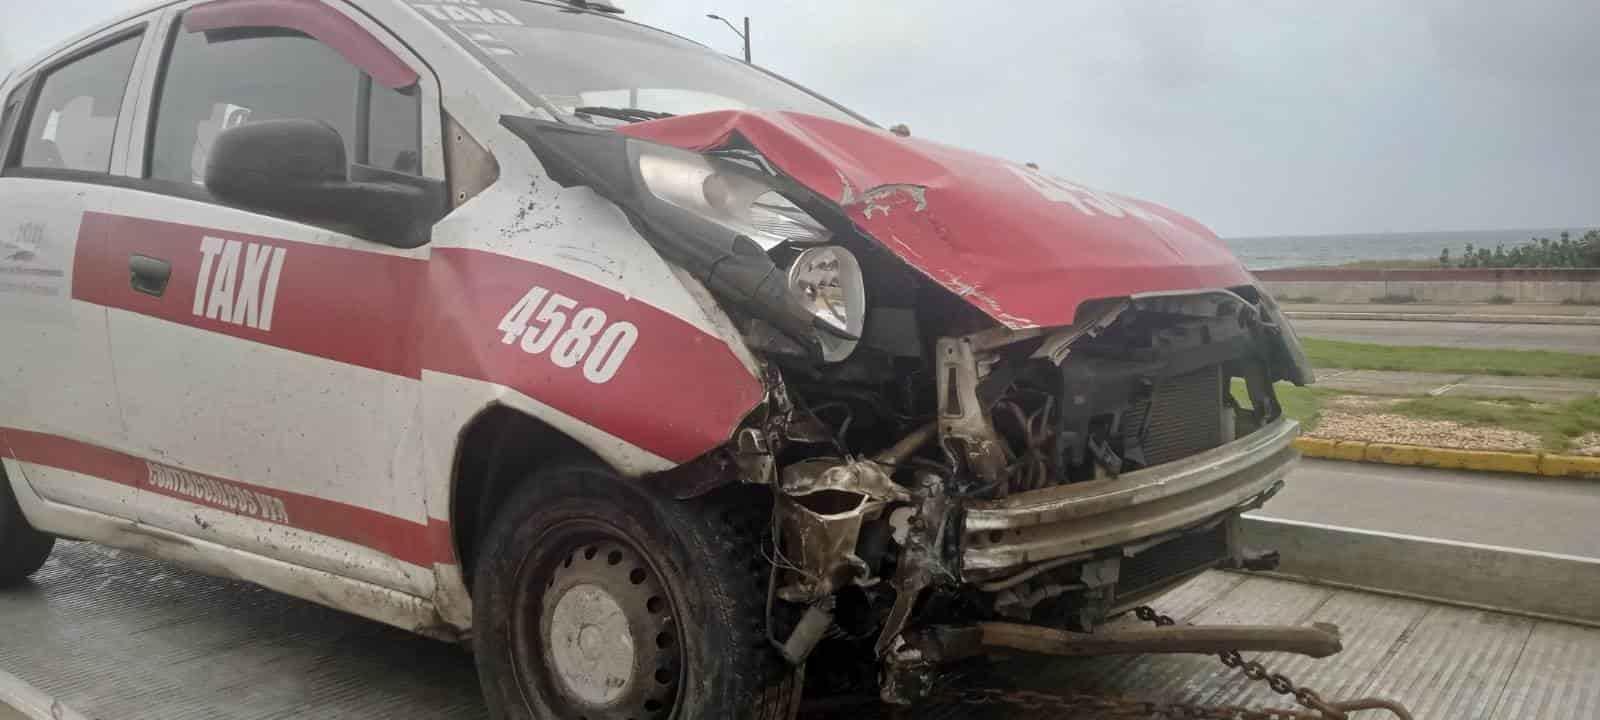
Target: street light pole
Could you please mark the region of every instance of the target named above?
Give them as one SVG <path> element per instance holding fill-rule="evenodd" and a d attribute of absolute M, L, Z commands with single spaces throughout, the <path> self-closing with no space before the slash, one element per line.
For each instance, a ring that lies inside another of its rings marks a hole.
<path fill-rule="evenodd" d="M 748 16 L 743 17 L 743 33 L 728 20 L 716 14 L 707 14 L 706 17 L 723 22 L 736 34 L 740 36 L 743 42 L 743 54 L 744 60 L 747 64 L 751 62 L 750 25 L 750 20 Z"/>

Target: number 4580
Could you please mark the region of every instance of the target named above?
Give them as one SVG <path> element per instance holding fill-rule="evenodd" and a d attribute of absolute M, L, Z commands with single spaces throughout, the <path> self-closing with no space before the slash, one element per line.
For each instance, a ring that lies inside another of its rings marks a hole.
<path fill-rule="evenodd" d="M 571 368 L 582 362 L 582 373 L 589 382 L 599 384 L 611 380 L 636 342 L 638 331 L 635 325 L 624 320 L 608 324 L 605 310 L 593 307 L 578 308 L 577 300 L 535 285 L 505 314 L 498 326 L 506 345 L 519 340 L 522 351 L 535 355 L 548 352 L 551 362 L 561 368 Z"/>

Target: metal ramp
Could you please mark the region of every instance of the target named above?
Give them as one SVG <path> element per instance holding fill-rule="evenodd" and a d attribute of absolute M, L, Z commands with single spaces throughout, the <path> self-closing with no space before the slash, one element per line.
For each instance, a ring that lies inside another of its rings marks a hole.
<path fill-rule="evenodd" d="M 54 556 L 28 586 L 0 592 L 0 667 L 91 718 L 106 720 L 259 720 L 296 717 L 365 720 L 484 717 L 471 658 L 464 650 L 235 581 L 208 577 L 128 553 L 86 543 L 60 542 Z M 1375 694 L 1395 697 L 1425 719 L 1590 720 L 1600 716 L 1600 629 L 1257 576 L 1212 572 L 1154 603 L 1164 613 L 1192 622 L 1240 624 L 1334 622 L 1344 629 L 1346 651 L 1326 660 L 1268 656 L 1266 664 L 1333 699 Z M 1080 688 L 1152 699 L 1288 706 L 1259 683 L 1250 683 L 1209 656 L 1141 656 L 1090 660 L 1012 661 L 990 668 L 1013 686 L 1050 690 Z M 925 718 L 1046 717 L 1008 710 L 935 705 L 915 713 Z"/>

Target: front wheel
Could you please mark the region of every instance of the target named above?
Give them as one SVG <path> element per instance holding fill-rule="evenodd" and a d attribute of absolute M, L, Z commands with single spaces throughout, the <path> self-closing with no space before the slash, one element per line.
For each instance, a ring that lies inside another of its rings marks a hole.
<path fill-rule="evenodd" d="M 484 536 L 474 578 L 474 632 L 480 680 L 494 719 L 548 718 L 610 720 L 729 718 L 756 720 L 789 720 L 798 706 L 802 673 L 786 664 L 767 641 L 764 621 L 768 567 L 759 549 L 770 512 L 770 499 L 761 490 L 738 486 L 695 501 L 676 501 L 659 496 L 596 465 L 577 465 L 539 473 L 514 492 Z"/>
<path fill-rule="evenodd" d="M 54 546 L 54 538 L 35 530 L 22 514 L 13 493 L 10 482 L 4 472 L 0 469 L 0 587 L 5 587 L 19 583 L 36 571 L 44 564 Z"/>

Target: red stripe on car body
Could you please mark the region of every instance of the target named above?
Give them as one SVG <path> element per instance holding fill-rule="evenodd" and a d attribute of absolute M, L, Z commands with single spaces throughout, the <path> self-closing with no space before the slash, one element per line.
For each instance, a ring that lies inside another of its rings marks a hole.
<path fill-rule="evenodd" d="M 684 463 L 725 442 L 743 419 L 764 397 L 764 386 L 721 340 L 652 305 L 546 266 L 482 251 L 452 248 L 435 250 L 431 262 L 429 311 L 422 365 L 430 370 L 486 380 L 518 391 L 583 422 L 671 461 Z M 579 300 L 579 306 L 604 309 L 609 323 L 629 321 L 639 328 L 636 343 L 612 379 L 600 384 L 587 381 L 579 367 L 560 368 L 545 354 L 529 355 L 516 343 L 504 344 L 497 324 L 522 296 L 535 286 Z"/>
<path fill-rule="evenodd" d="M 764 396 L 764 386 L 722 340 L 643 300 L 541 264 L 489 252 L 458 248 L 434 248 L 428 260 L 299 242 L 162 221 L 89 212 L 84 217 L 74 268 L 72 297 L 85 302 L 125 310 L 245 340 L 416 379 L 423 368 L 509 387 L 576 419 L 672 462 L 686 462 L 724 442 Z M 589 381 L 580 367 L 559 367 L 547 353 L 527 354 L 516 342 L 505 344 L 498 327 L 505 314 L 534 286 L 604 311 L 607 323 L 630 322 L 638 329 L 637 340 L 613 376 L 599 383 Z M 194 313 L 196 289 L 204 281 L 202 243 L 207 236 L 285 250 L 269 330 Z M 137 253 L 172 263 L 166 291 L 159 297 L 135 291 L 129 283 L 129 258 Z"/>
<path fill-rule="evenodd" d="M 86 302 L 129 311 L 205 330 L 407 377 L 420 378 L 414 320 L 407 315 L 418 306 L 426 264 L 423 260 L 317 245 L 185 224 L 85 211 L 73 267 L 72 298 Z M 194 314 L 193 305 L 203 263 L 202 243 L 207 236 L 285 250 L 276 291 L 270 331 Z M 164 294 L 156 296 L 133 290 L 129 280 L 129 258 L 136 253 L 171 263 L 171 272 Z"/>
<path fill-rule="evenodd" d="M 335 538 L 368 547 L 405 562 L 421 566 L 456 563 L 448 522 L 434 519 L 421 523 L 349 504 L 195 472 L 56 435 L 11 428 L 0 428 L 8 456 L 20 461 L 84 474 L 192 503 Z M 216 486 L 229 487 L 282 502 L 283 518 L 269 511 L 241 512 L 240 494 L 231 491 L 215 492 Z M 175 489 L 151 482 L 152 474 L 166 470 L 179 472 L 204 480 L 204 491 Z"/>

